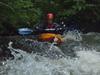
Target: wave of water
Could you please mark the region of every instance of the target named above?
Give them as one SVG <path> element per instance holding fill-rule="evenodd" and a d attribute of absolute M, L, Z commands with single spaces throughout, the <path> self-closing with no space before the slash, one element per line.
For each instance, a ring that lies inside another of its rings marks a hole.
<path fill-rule="evenodd" d="M 72 31 L 65 32 L 64 36 L 64 40 L 71 39 L 69 40 L 81 41 L 82 41 L 81 32 L 80 34 L 78 30 L 74 30 Z"/>
<path fill-rule="evenodd" d="M 77 42 L 76 41 L 78 40 L 74 41 L 69 41 L 67 38 L 67 40 L 63 47 L 64 47 L 64 49 L 67 53 L 67 51 L 72 49 L 76 55 L 75 57 L 71 57 L 69 56 L 65 53 L 64 53 L 62 48 L 54 46 L 53 45 L 53 50 L 55 50 L 56 51 L 54 53 L 53 51 L 51 55 L 50 53 L 51 56 L 53 53 L 56 55 L 56 53 L 57 49 L 60 54 L 58 55 L 62 55 L 62 57 L 58 59 L 53 59 L 49 58 L 49 56 L 47 57 L 39 55 L 36 53 L 28 53 L 24 51 L 19 49 L 14 49 L 10 44 L 9 48 L 12 52 L 12 54 L 13 54 L 15 58 L 12 60 L 8 60 L 4 62 L 1 63 L 2 65 L 0 69 L 0 75 L 100 75 L 100 53 L 98 49 L 100 49 L 96 45 L 100 45 L 99 41 L 97 42 L 99 35 L 100 34 L 96 35 L 91 34 L 87 35 L 82 35 L 82 40 Z M 92 38 L 88 39 L 90 36 L 94 36 Z M 62 51 L 64 54 L 64 57 L 62 53 Z M 49 54 L 49 52 L 52 52 L 50 50 L 48 53 Z M 92 42 L 93 44 L 93 45 L 91 44 Z M 95 41 L 92 41 L 93 40 Z M 94 45 L 96 46 L 93 46 Z"/>

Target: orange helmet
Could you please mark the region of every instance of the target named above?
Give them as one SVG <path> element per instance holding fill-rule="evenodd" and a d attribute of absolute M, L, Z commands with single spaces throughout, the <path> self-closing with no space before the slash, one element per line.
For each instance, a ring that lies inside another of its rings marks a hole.
<path fill-rule="evenodd" d="M 53 13 L 48 13 L 47 15 L 47 19 L 52 20 L 54 17 Z"/>

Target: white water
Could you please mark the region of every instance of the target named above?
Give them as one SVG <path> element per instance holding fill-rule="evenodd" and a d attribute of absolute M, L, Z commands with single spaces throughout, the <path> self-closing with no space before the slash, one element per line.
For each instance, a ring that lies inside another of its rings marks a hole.
<path fill-rule="evenodd" d="M 66 32 L 64 36 L 64 40 L 71 39 L 69 40 L 81 41 L 82 41 L 82 38 L 80 33 L 76 30 L 72 31 L 70 31 Z"/>
<path fill-rule="evenodd" d="M 15 56 L 14 60 L 7 60 L 6 62 L 2 62 L 3 66 L 2 67 L 2 71 L 0 68 L 1 72 L 0 70 L 0 75 L 100 75 L 100 52 L 97 52 L 96 48 L 92 47 L 92 46 L 88 48 L 83 46 L 84 45 L 79 45 L 72 48 L 75 50 L 76 56 L 77 57 L 71 58 L 70 57 L 66 55 L 67 56 L 57 59 L 51 59 L 48 57 L 41 56 L 36 54 L 31 53 L 31 54 L 26 52 L 19 49 L 14 49 L 10 44 L 9 49 L 13 50 L 12 51 L 12 54 Z M 59 47 L 55 48 L 55 46 L 51 48 L 57 49 Z M 15 53 L 15 51 L 19 52 L 20 53 Z M 61 51 L 60 48 L 59 50 Z"/>

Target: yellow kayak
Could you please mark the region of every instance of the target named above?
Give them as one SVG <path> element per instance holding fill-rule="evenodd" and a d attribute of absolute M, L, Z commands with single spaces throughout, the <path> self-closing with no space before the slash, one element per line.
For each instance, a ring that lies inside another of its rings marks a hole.
<path fill-rule="evenodd" d="M 39 35 L 38 39 L 41 41 L 53 42 L 54 41 L 58 43 L 58 44 L 63 42 L 63 39 L 61 35 L 60 34 L 48 33 L 43 33 Z"/>

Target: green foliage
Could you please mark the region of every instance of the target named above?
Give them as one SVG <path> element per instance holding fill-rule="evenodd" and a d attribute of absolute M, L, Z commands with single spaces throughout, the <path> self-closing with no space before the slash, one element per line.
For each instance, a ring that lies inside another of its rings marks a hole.
<path fill-rule="evenodd" d="M 26 26 L 24 25 L 31 27 L 40 21 L 44 15 L 48 12 L 52 12 L 56 14 L 56 20 L 59 20 L 61 18 L 67 18 L 73 15 L 75 15 L 85 10 L 92 9 L 90 10 L 94 9 L 97 16 L 98 15 L 99 15 L 98 18 L 99 20 L 100 18 L 100 14 L 98 13 L 100 13 L 99 9 L 100 7 L 99 3 L 100 5 L 100 1 L 96 0 L 95 1 L 95 4 L 93 4 L 94 2 L 90 1 L 90 2 L 86 0 L 63 0 L 65 1 L 59 0 L 0 0 L 0 20 L 1 22 L 4 21 L 8 20 L 9 18 L 9 20 L 13 26 L 18 28 L 19 27 Z M 89 6 L 89 5 L 93 5 L 93 6 Z M 95 5 L 95 8 L 93 8 L 94 6 Z"/>
<path fill-rule="evenodd" d="M 1 14 L 0 18 L 3 16 L 1 15 L 5 15 L 5 18 L 10 20 L 12 24 L 16 27 L 21 27 L 25 25 L 25 24 L 29 26 L 30 27 L 32 27 L 32 24 L 36 24 L 34 23 L 39 22 L 40 18 L 41 18 L 42 12 L 40 8 L 36 8 L 35 6 L 35 9 L 31 0 L 9 0 L 11 1 L 6 1 L 6 3 L 2 2 L 0 2 L 2 5 L 2 7 L 0 7 L 1 8 L 5 8 L 3 9 L 3 13 L 2 11 Z M 7 9 L 10 9 L 10 11 L 8 10 L 7 12 Z"/>
<path fill-rule="evenodd" d="M 38 22 L 40 17 L 41 17 L 42 12 L 41 11 L 39 8 L 34 8 L 33 3 L 32 4 L 31 0 L 15 0 L 17 1 L 9 2 L 9 5 L 13 7 L 15 11 L 15 14 L 11 16 L 11 20 L 13 20 L 17 21 L 16 20 L 22 24 L 23 27 L 23 24 L 27 24 L 30 28 L 31 24 Z M 13 18 L 14 18 L 15 19 L 13 19 Z"/>
<path fill-rule="evenodd" d="M 58 12 L 58 16 L 65 17 L 66 19 L 67 17 L 74 15 L 77 13 L 83 10 L 86 9 L 86 3 L 85 0 L 66 0 L 62 4 L 64 5 L 63 7 L 60 8 L 64 10 Z M 64 6 L 65 6 L 65 7 Z"/>

